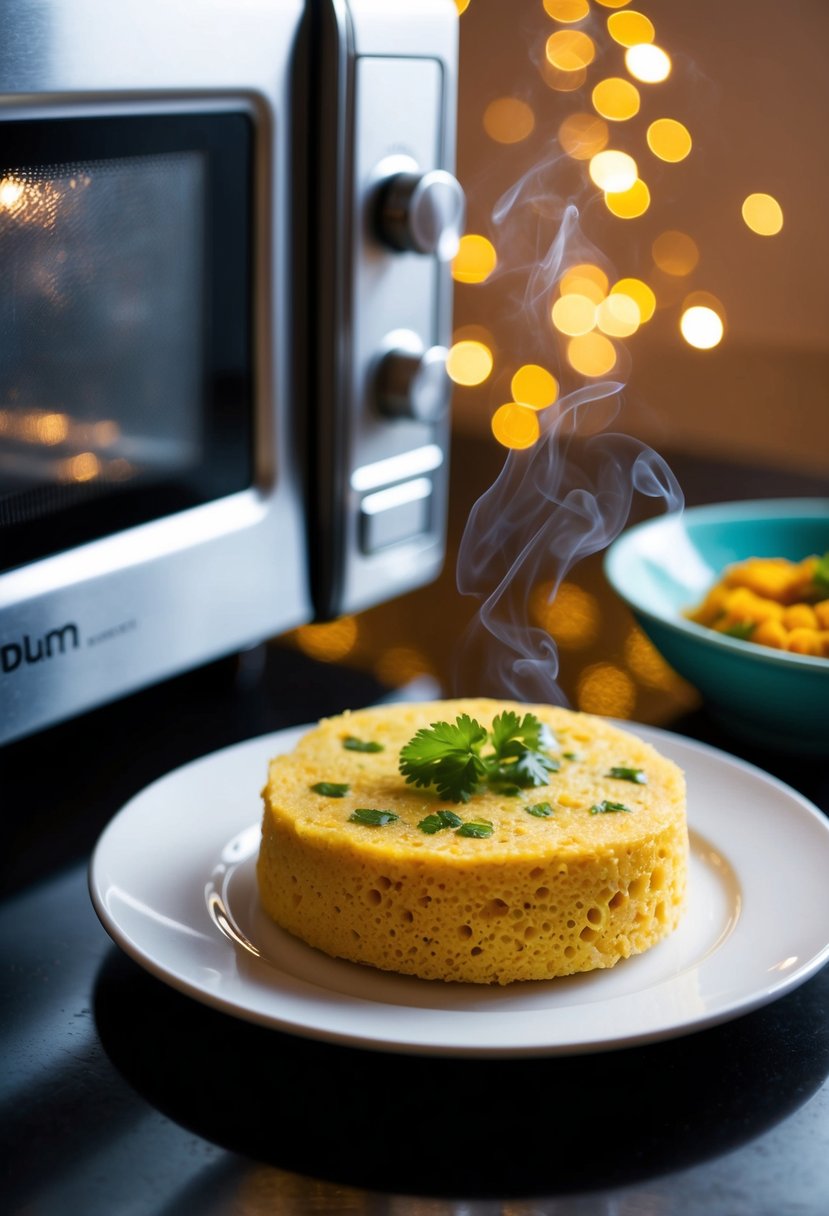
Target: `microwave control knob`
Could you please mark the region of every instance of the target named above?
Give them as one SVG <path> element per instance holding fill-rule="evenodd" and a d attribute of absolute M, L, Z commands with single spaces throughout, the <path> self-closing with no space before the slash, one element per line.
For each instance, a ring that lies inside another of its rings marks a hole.
<path fill-rule="evenodd" d="M 377 381 L 377 401 L 380 412 L 389 417 L 408 418 L 424 423 L 434 423 L 441 419 L 449 407 L 452 385 L 447 370 L 448 350 L 441 346 L 424 347 L 416 335 L 404 331 L 391 337 L 395 340 L 380 362 Z"/>
<path fill-rule="evenodd" d="M 425 172 L 399 172 L 390 177 L 381 189 L 379 205 L 379 228 L 382 239 L 394 249 L 436 255 L 440 261 L 450 261 L 457 253 L 465 216 L 465 197 L 461 186 L 454 176 L 442 169 Z"/>

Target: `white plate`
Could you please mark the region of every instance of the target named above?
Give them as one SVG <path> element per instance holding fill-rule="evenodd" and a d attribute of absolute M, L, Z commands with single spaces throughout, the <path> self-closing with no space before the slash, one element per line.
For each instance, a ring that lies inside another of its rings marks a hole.
<path fill-rule="evenodd" d="M 817 971 L 829 955 L 829 823 L 812 804 L 776 779 L 719 751 L 660 730 L 626 724 L 686 770 L 691 850 L 689 907 L 678 931 L 650 951 L 605 970 L 544 982 L 521 982 L 502 988 L 418 980 L 330 958 L 282 932 L 259 909 L 254 870 L 259 840 L 260 792 L 270 756 L 292 748 L 304 726 L 249 741 L 202 758 L 158 780 L 130 801 L 103 832 L 91 861 L 90 887 L 96 911 L 113 939 L 142 966 L 178 990 L 227 1013 L 288 1032 L 351 1045 L 418 1054 L 512 1056 L 580 1053 L 622 1047 L 685 1034 L 741 1015 L 790 991 Z"/>

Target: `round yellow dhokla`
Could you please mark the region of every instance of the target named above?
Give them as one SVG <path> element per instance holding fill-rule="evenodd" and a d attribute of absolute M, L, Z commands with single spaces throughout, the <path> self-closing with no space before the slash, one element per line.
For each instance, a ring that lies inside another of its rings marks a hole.
<path fill-rule="evenodd" d="M 684 901 L 688 859 L 684 774 L 650 745 L 599 718 L 554 707 L 477 699 L 383 706 L 326 719 L 302 738 L 293 753 L 276 757 L 270 765 L 257 874 L 262 907 L 281 927 L 329 955 L 428 979 L 505 984 L 520 980 L 541 980 L 611 966 L 654 945 L 677 927 Z M 398 769 L 399 753 L 419 729 L 468 713 L 489 730 L 495 715 L 509 709 L 534 714 L 552 730 L 556 743 L 549 751 L 561 764 L 546 784 L 510 797 L 488 791 L 473 795 L 466 804 L 447 801 L 431 790 L 408 785 Z M 452 810 L 464 820 L 490 820 L 494 831 L 489 838 L 464 837 L 450 828 L 428 836 L 417 825 L 440 809 Z M 359 807 L 390 811 L 399 818 L 380 827 L 350 822 L 350 815 Z M 606 775 L 616 766 L 643 771 L 646 785 Z M 323 796 L 311 788 L 322 781 L 349 786 L 345 797 Z M 376 754 L 347 750 L 343 742 L 349 737 L 383 746 Z M 625 805 L 629 812 L 591 813 L 604 800 Z M 547 801 L 553 814 L 536 818 L 526 808 Z"/>

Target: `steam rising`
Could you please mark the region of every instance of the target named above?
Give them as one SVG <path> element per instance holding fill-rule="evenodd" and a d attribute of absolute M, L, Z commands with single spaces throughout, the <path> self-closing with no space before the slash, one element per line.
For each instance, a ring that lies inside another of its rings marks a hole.
<path fill-rule="evenodd" d="M 642 441 L 608 429 L 620 412 L 623 378 L 590 382 L 572 390 L 539 415 L 542 435 L 531 449 L 509 452 L 500 475 L 473 507 L 460 545 L 457 573 L 459 591 L 478 600 L 480 608 L 466 635 L 456 676 L 459 691 L 562 704 L 567 701 L 557 682 L 559 663 L 556 643 L 545 630 L 529 622 L 529 594 L 541 583 L 552 584 L 551 600 L 568 573 L 579 561 L 606 548 L 626 526 L 637 494 L 661 501 L 667 510 L 680 510 L 684 500 L 679 484 L 663 459 Z M 596 254 L 580 232 L 578 208 L 567 204 L 559 228 L 546 253 L 524 264 L 522 297 L 514 303 L 550 343 L 549 305 L 555 283 L 567 266 Z M 518 240 L 524 244 L 537 235 L 555 200 L 544 180 L 553 163 L 529 172 L 497 202 L 492 216 L 498 226 L 522 216 Z"/>

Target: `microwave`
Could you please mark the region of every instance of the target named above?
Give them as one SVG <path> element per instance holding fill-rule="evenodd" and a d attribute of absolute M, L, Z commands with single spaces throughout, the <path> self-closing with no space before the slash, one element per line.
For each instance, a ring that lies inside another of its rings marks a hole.
<path fill-rule="evenodd" d="M 463 225 L 464 196 L 453 174 L 457 63 L 457 10 L 451 0 L 8 0 L 0 66 L 0 743 L 9 741 L 306 622 L 355 612 L 433 580 L 445 550 L 450 389 L 445 363 L 451 326 L 451 263 Z"/>

